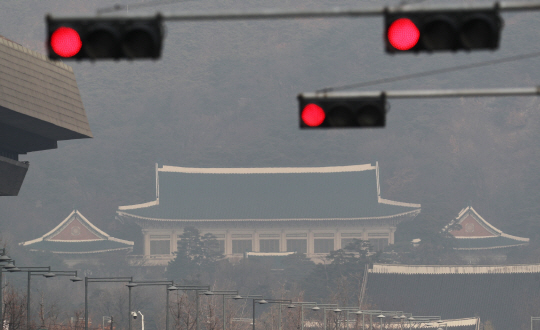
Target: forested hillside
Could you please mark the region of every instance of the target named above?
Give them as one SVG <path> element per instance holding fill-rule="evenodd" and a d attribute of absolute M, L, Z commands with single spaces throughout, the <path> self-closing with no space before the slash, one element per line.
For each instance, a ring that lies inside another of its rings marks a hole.
<path fill-rule="evenodd" d="M 127 62 L 67 63 L 73 66 L 93 133 L 94 139 L 61 142 L 57 150 L 39 152 L 20 157 L 32 164 L 19 196 L 0 198 L 0 230 L 3 242 L 13 244 L 41 236 L 67 216 L 74 207 L 99 227 L 118 237 L 132 239 L 133 234 L 113 219 L 118 206 L 155 200 L 154 163 L 191 167 L 331 166 L 380 162 L 382 196 L 389 199 L 422 204 L 422 213 L 416 220 L 400 227 L 397 238 L 405 241 L 438 230 L 470 202 L 492 224 L 511 234 L 533 238 L 532 250 L 540 233 L 539 219 L 540 101 L 533 97 L 408 100 L 391 100 L 386 129 L 306 131 L 298 130 L 297 94 L 331 86 L 337 86 L 538 51 L 540 14 L 536 13 L 504 14 L 505 26 L 500 51 L 475 53 L 386 55 L 383 51 L 381 18 L 167 23 L 167 35 L 162 59 L 154 62 Z M 538 84 L 540 73 L 539 59 L 530 59 L 364 88 L 368 90 L 506 87 L 530 86 Z M 44 52 L 44 14 L 92 13 L 96 8 L 113 4 L 109 1 L 21 0 L 0 3 L 0 34 L 32 49 Z M 382 6 L 380 1 L 342 1 L 304 0 L 300 1 L 198 0 L 160 7 L 159 10 L 206 10 L 270 8 L 319 8 L 331 6 Z"/>

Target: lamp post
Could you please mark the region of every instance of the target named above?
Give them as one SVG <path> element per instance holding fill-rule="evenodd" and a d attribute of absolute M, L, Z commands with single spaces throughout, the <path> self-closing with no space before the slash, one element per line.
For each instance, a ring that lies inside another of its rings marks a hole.
<path fill-rule="evenodd" d="M 132 282 L 133 278 L 131 277 L 85 277 L 85 330 L 88 330 L 88 283 L 93 282 Z M 129 306 L 128 316 L 129 324 L 129 329 L 131 330 L 131 316 L 130 314 L 131 310 L 131 306 Z M 129 300 L 131 305 L 131 288 L 129 288 L 129 293 L 130 297 Z"/>
<path fill-rule="evenodd" d="M 223 318 L 223 330 L 227 329 L 226 328 L 226 321 L 225 306 L 226 296 L 231 296 L 232 299 L 242 299 L 242 297 L 238 295 L 238 291 L 236 290 L 217 290 L 219 291 L 213 290 L 215 291 L 207 291 L 199 294 L 208 295 L 221 295 L 222 297 L 222 302 L 223 314 L 222 312 Z"/>
<path fill-rule="evenodd" d="M 281 303 L 287 303 L 292 304 L 292 302 L 291 300 L 287 300 L 269 299 L 268 300 L 262 299 L 253 299 L 253 316 L 252 314 L 253 321 L 252 319 L 253 325 L 253 330 L 256 330 L 255 321 L 255 304 L 257 303 L 261 304 L 276 303 L 280 304 Z"/>
<path fill-rule="evenodd" d="M 323 320 L 324 330 L 327 330 L 327 321 L 326 314 L 327 310 L 332 310 L 333 312 L 338 314 L 341 313 L 341 308 L 340 310 L 337 306 L 337 304 L 326 304 L 324 305 L 317 305 L 320 306 L 324 306 L 323 309 Z"/>
<path fill-rule="evenodd" d="M 279 305 L 278 322 L 278 329 L 281 330 L 282 330 L 282 305 L 284 305 L 280 303 Z M 287 308 L 295 308 L 295 306 L 291 304 L 287 304 Z"/>
<path fill-rule="evenodd" d="M 321 309 L 319 308 L 313 309 L 317 306 L 317 302 L 294 302 L 286 307 L 290 308 L 294 308 L 296 304 L 300 306 L 301 319 L 300 322 L 300 329 L 303 330 L 304 328 L 304 307 L 312 307 L 312 311 L 317 311 Z M 281 318 L 280 316 L 279 323 L 279 330 L 281 330 Z M 281 313 L 281 303 L 280 305 L 280 315 Z"/>
<path fill-rule="evenodd" d="M 205 290 L 205 292 L 210 292 L 210 286 L 208 285 L 177 285 L 173 284 L 174 288 L 171 290 L 180 290 L 185 291 L 194 290 L 196 293 L 196 330 L 200 330 L 199 305 L 199 291 Z"/>
<path fill-rule="evenodd" d="M 10 257 L 6 255 L 6 249 L 1 247 L 0 252 L 0 305 L 0 329 L 4 329 L 3 310 L 3 305 L 4 307 L 3 300 L 3 269 L 8 269 L 10 268 L 6 267 L 10 261 L 13 261 Z M 15 267 L 14 264 L 13 267 Z"/>
<path fill-rule="evenodd" d="M 27 318 L 26 322 L 27 322 L 26 326 L 27 330 L 31 330 L 30 321 L 31 312 L 30 314 L 31 279 L 31 276 L 42 276 L 46 278 L 49 278 L 57 276 L 51 272 L 50 266 L 24 267 L 18 267 L 13 263 L 12 263 L 14 267 L 7 270 L 13 272 L 26 272 L 28 277 L 27 284 Z"/>
<path fill-rule="evenodd" d="M 239 300 L 244 299 L 262 299 L 262 295 L 245 295 L 239 296 L 241 295 L 237 295 L 235 296 L 227 297 L 227 299 Z M 236 318 L 231 321 L 237 321 L 241 319 L 245 321 L 244 318 Z M 252 322 L 252 319 L 250 318 L 246 318 L 250 321 L 248 322 Z"/>
<path fill-rule="evenodd" d="M 173 285 L 173 281 L 134 281 L 129 283 L 125 286 L 128 286 L 130 292 L 131 292 L 131 288 L 138 286 L 166 286 L 166 323 L 165 330 L 169 330 L 169 291 L 177 290 L 177 288 Z M 129 300 L 130 312 L 131 314 L 131 293 L 129 296 Z"/>

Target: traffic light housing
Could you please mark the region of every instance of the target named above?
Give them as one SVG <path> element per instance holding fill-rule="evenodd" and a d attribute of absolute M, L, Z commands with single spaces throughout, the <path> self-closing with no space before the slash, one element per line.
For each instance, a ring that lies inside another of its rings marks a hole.
<path fill-rule="evenodd" d="M 385 44 L 387 53 L 415 52 L 426 51 L 487 50 L 494 50 L 498 48 L 503 22 L 497 7 L 492 9 L 475 9 L 441 10 L 436 11 L 426 10 L 411 12 L 385 12 Z"/>
<path fill-rule="evenodd" d="M 336 96 L 332 97 L 321 96 L 307 97 L 301 94 L 298 96 L 299 104 L 299 121 L 301 129 L 324 128 L 374 128 L 385 127 L 386 119 L 386 98 L 383 92 L 380 96 L 370 97 L 340 97 Z"/>
<path fill-rule="evenodd" d="M 49 58 L 54 60 L 63 59 L 61 60 L 72 59 L 81 60 L 86 59 L 95 60 L 118 59 L 158 59 L 161 55 L 164 32 L 161 15 L 149 18 L 114 18 L 106 17 L 57 19 L 47 15 L 47 45 Z"/>

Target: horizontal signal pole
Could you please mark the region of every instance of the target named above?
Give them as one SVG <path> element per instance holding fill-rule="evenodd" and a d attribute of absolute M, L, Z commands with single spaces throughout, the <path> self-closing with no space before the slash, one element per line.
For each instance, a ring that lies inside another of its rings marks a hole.
<path fill-rule="evenodd" d="M 193 21 L 216 20 L 239 20 L 262 19 L 287 19 L 310 18 L 354 17 L 375 16 L 382 15 L 387 12 L 405 12 L 432 11 L 447 11 L 469 9 L 488 9 L 497 8 L 501 11 L 517 11 L 540 10 L 540 2 L 498 2 L 500 3 L 484 4 L 424 6 L 405 6 L 374 8 L 353 9 L 336 7 L 327 9 L 313 10 L 268 9 L 263 9 L 251 11 L 190 12 L 180 13 L 163 13 L 163 19 L 167 21 Z"/>
<path fill-rule="evenodd" d="M 203 11 L 198 12 L 162 13 L 161 16 L 165 21 L 195 21 L 218 20 L 284 19 L 314 18 L 351 17 L 376 16 L 386 13 L 399 12 L 440 11 L 449 11 L 473 9 L 479 9 L 477 10 L 498 8 L 499 11 L 519 11 L 540 10 L 540 2 L 498 2 L 500 3 L 443 5 L 421 6 L 407 5 L 403 6 L 354 9 L 337 7 L 324 9 L 304 10 L 278 9 L 262 9 L 250 11 L 219 11 L 215 12 Z M 120 19 L 125 18 L 139 19 L 148 18 L 148 15 L 132 14 L 124 14 L 120 15 L 106 15 L 107 19 L 116 18 Z M 54 16 L 54 19 L 75 19 L 88 18 L 88 16 Z M 103 12 L 98 12 L 98 17 L 101 17 Z"/>
<path fill-rule="evenodd" d="M 360 98 L 364 97 L 368 98 L 373 97 L 379 97 L 383 94 L 387 99 L 392 98 L 398 99 L 423 98 L 463 97 L 485 97 L 508 96 L 529 96 L 540 95 L 540 86 L 535 87 L 515 88 L 470 89 L 440 90 L 420 90 L 388 91 L 361 91 L 317 93 L 303 93 L 299 94 L 299 97 L 314 99 L 337 98 Z"/>

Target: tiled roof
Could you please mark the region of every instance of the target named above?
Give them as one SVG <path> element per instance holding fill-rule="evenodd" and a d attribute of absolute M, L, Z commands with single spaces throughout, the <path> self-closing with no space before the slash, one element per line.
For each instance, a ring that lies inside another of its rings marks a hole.
<path fill-rule="evenodd" d="M 95 226 L 77 210 L 74 210 L 59 224 L 49 232 L 36 239 L 20 243 L 19 244 L 27 247 L 31 250 L 38 251 L 46 251 L 55 253 L 66 254 L 94 253 L 118 250 L 132 250 L 133 242 L 115 238 L 109 235 Z"/>
<path fill-rule="evenodd" d="M 49 241 L 45 240 L 43 241 L 37 242 L 28 246 L 29 250 L 40 251 L 47 251 L 64 254 L 81 254 L 105 252 L 119 250 L 131 250 L 133 245 L 111 240 L 103 240 L 79 242 L 71 242 Z"/>
<path fill-rule="evenodd" d="M 264 220 L 311 220 L 326 219 L 347 220 L 388 218 L 420 212 L 420 204 L 404 203 L 382 199 L 379 192 L 378 165 L 364 165 L 329 167 L 281 168 L 229 168 L 209 169 L 165 166 L 156 170 L 158 192 L 156 201 L 137 205 L 119 207 L 118 213 L 130 216 L 154 220 Z"/>
<path fill-rule="evenodd" d="M 482 322 L 491 321 L 495 329 L 528 329 L 530 325 L 530 316 L 538 314 L 537 308 L 540 304 L 540 265 L 509 265 L 503 273 L 501 269 L 507 266 L 433 266 L 383 265 L 375 267 L 368 274 L 365 303 L 370 303 L 373 308 L 379 308 L 387 310 L 403 310 L 418 315 L 437 315 L 445 319 L 461 318 L 473 316 L 479 316 Z M 460 273 L 460 271 L 472 270 L 476 268 L 482 270 L 476 273 Z M 417 270 L 407 273 L 403 272 L 406 267 Z M 515 272 L 511 271 L 514 267 Z"/>
<path fill-rule="evenodd" d="M 517 240 L 509 237 L 501 236 L 495 237 L 490 237 L 474 239 L 457 239 L 456 241 L 457 245 L 456 250 L 473 250 L 496 249 L 527 245 L 528 241 Z"/>
<path fill-rule="evenodd" d="M 446 226 L 443 231 L 449 230 L 453 224 L 459 224 L 462 228 L 458 230 L 450 230 L 450 233 L 458 239 L 456 241 L 458 250 L 479 250 L 505 248 L 526 245 L 529 243 L 529 238 L 525 238 L 511 235 L 505 233 L 491 224 L 480 215 L 472 206 L 468 206 L 460 211 L 457 217 Z"/>
<path fill-rule="evenodd" d="M 0 122 L 24 130 L 29 130 L 31 124 L 31 132 L 38 135 L 55 141 L 91 137 L 92 135 L 72 68 L 60 62 L 54 62 L 49 60 L 43 55 L 28 49 L 16 43 L 4 38 L 0 38 Z"/>

